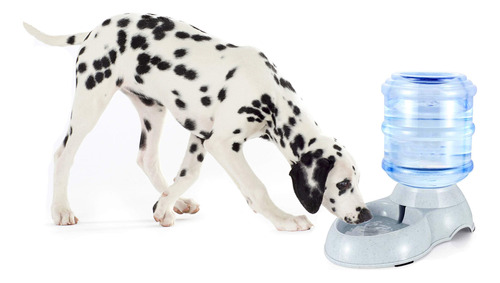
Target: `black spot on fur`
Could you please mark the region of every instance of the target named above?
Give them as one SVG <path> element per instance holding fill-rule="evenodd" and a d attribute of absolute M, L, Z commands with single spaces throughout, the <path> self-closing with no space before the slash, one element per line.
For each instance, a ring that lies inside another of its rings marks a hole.
<path fill-rule="evenodd" d="M 235 48 L 239 47 L 233 44 L 230 43 L 226 45 L 227 47 L 231 48 Z"/>
<path fill-rule="evenodd" d="M 167 32 L 172 30 L 175 28 L 175 24 L 171 19 L 164 17 L 158 17 L 158 21 L 159 20 L 161 24 L 158 28 L 160 28 L 163 32 Z"/>
<path fill-rule="evenodd" d="M 187 51 L 184 49 L 178 49 L 174 51 L 174 54 L 176 58 L 181 58 L 187 54 Z"/>
<path fill-rule="evenodd" d="M 148 132 L 151 130 L 151 126 L 150 122 L 146 119 L 144 119 L 144 123 L 145 127 Z"/>
<path fill-rule="evenodd" d="M 116 60 L 117 56 L 117 52 L 115 50 L 111 50 L 109 53 L 109 55 L 111 62 L 112 63 L 114 64 Z"/>
<path fill-rule="evenodd" d="M 316 138 L 313 138 L 309 141 L 308 146 L 310 146 L 314 143 L 316 142 Z"/>
<path fill-rule="evenodd" d="M 140 53 L 137 58 L 137 60 L 140 66 L 141 65 L 146 65 L 150 62 L 151 58 L 147 53 Z"/>
<path fill-rule="evenodd" d="M 131 42 L 131 46 L 133 49 L 142 48 L 146 45 L 146 38 L 140 35 L 135 35 L 137 36 L 132 37 Z"/>
<path fill-rule="evenodd" d="M 109 19 L 105 20 L 102 24 L 102 26 L 106 26 L 110 24 L 111 21 L 112 20 Z"/>
<path fill-rule="evenodd" d="M 194 121 L 190 119 L 186 119 L 183 126 L 185 126 L 183 127 L 191 131 L 192 131 L 196 129 L 196 126 L 195 121 Z"/>
<path fill-rule="evenodd" d="M 289 120 L 288 121 L 291 126 L 295 126 L 296 125 L 296 121 L 294 117 L 289 117 Z"/>
<path fill-rule="evenodd" d="M 140 143 L 139 148 L 142 150 L 144 150 L 146 146 L 146 134 L 143 130 L 141 133 L 140 139 Z"/>
<path fill-rule="evenodd" d="M 182 169 L 180 172 L 179 176 L 182 177 L 184 177 L 186 175 L 187 171 L 186 169 Z"/>
<path fill-rule="evenodd" d="M 163 70 L 161 71 L 169 69 L 171 65 L 167 62 L 165 61 L 161 61 L 163 62 L 159 62 L 157 66 L 159 70 Z"/>
<path fill-rule="evenodd" d="M 110 58 L 107 58 L 106 56 L 102 58 L 101 61 L 102 65 L 104 68 L 108 68 L 109 67 L 111 63 L 109 59 Z"/>
<path fill-rule="evenodd" d="M 294 92 L 295 92 L 295 90 L 291 84 L 291 83 L 282 78 L 280 80 L 280 85 L 284 86 L 283 87 L 288 89 Z"/>
<path fill-rule="evenodd" d="M 255 108 L 242 106 L 238 111 L 239 114 L 245 113 L 257 116 L 259 119 L 264 120 L 265 118 L 259 110 Z M 253 117 L 248 117 L 251 118 Z"/>
<path fill-rule="evenodd" d="M 89 76 L 86 82 L 86 88 L 90 90 L 91 89 L 94 87 L 95 87 L 96 83 L 94 78 L 93 76 Z"/>
<path fill-rule="evenodd" d="M 184 76 L 187 70 L 185 66 L 186 65 L 181 64 L 179 65 L 178 65 L 174 68 L 174 72 L 178 75 L 180 76 Z"/>
<path fill-rule="evenodd" d="M 185 74 L 184 77 L 189 80 L 193 80 L 197 78 L 197 75 L 196 71 L 192 70 L 188 70 Z"/>
<path fill-rule="evenodd" d="M 195 153 L 197 151 L 197 147 L 198 148 L 196 143 L 193 143 L 190 147 L 189 152 L 191 153 Z"/>
<path fill-rule="evenodd" d="M 265 63 L 268 68 L 271 69 L 271 70 L 273 73 L 277 73 L 277 71 L 275 67 L 268 61 L 265 62 Z"/>
<path fill-rule="evenodd" d="M 197 159 L 199 162 L 203 162 L 204 158 L 203 154 L 199 153 L 201 154 L 198 154 Z"/>
<path fill-rule="evenodd" d="M 218 100 L 221 102 L 225 100 L 226 96 L 226 90 L 227 89 L 223 88 L 219 91 L 218 96 Z"/>
<path fill-rule="evenodd" d="M 186 106 L 185 102 L 181 101 L 183 100 L 177 99 L 175 101 L 176 106 L 181 109 L 185 109 L 186 107 Z"/>
<path fill-rule="evenodd" d="M 124 30 L 119 30 L 117 34 L 118 37 L 117 42 L 120 47 L 119 49 L 120 53 L 123 53 L 126 49 L 127 34 L 126 33 Z"/>
<path fill-rule="evenodd" d="M 71 45 L 75 43 L 75 37 L 74 35 L 69 37 L 68 36 L 67 43 L 67 44 L 71 44 Z"/>
<path fill-rule="evenodd" d="M 95 70 L 99 70 L 102 69 L 103 65 L 102 67 L 102 63 L 101 60 L 94 60 L 93 65 L 95 69 Z"/>
<path fill-rule="evenodd" d="M 188 38 L 191 36 L 186 32 L 178 31 L 180 32 L 176 32 L 175 36 L 178 38 L 183 39 Z"/>
<path fill-rule="evenodd" d="M 275 105 L 272 101 L 271 97 L 267 94 L 263 94 L 261 97 L 261 102 L 269 108 L 272 113 L 276 115 L 278 111 Z M 275 121 L 274 122 L 276 125 Z"/>
<path fill-rule="evenodd" d="M 210 106 L 211 104 L 211 98 L 209 96 L 205 96 L 201 98 L 201 103 L 205 106 Z"/>
<path fill-rule="evenodd" d="M 203 35 L 195 34 L 197 35 L 192 35 L 191 38 L 196 41 L 207 41 L 211 40 L 211 37 Z"/>
<path fill-rule="evenodd" d="M 237 129 L 233 131 L 233 134 L 237 134 L 241 133 L 241 130 L 239 129 Z"/>
<path fill-rule="evenodd" d="M 335 149 L 339 151 L 343 150 L 342 149 L 341 147 L 336 144 L 332 147 Z"/>
<path fill-rule="evenodd" d="M 151 29 L 155 28 L 158 23 L 158 19 L 154 18 L 150 16 L 146 17 L 144 17 L 148 15 L 144 15 L 141 20 L 140 19 L 137 23 L 137 28 L 142 29 L 147 29 L 145 28 Z"/>
<path fill-rule="evenodd" d="M 136 70 L 137 74 L 141 75 L 144 74 L 148 73 L 150 70 L 151 69 L 149 65 L 140 65 L 136 67 Z"/>
<path fill-rule="evenodd" d="M 137 83 L 141 84 L 145 83 L 144 82 L 140 76 L 137 75 L 134 77 Z"/>
<path fill-rule="evenodd" d="M 130 22 L 131 21 L 127 18 L 124 18 L 122 19 L 117 22 L 117 26 L 120 27 L 127 27 Z"/>
<path fill-rule="evenodd" d="M 97 83 L 101 83 L 104 78 L 104 74 L 101 72 L 97 72 L 95 75 L 95 80 Z"/>
<path fill-rule="evenodd" d="M 231 70 L 227 73 L 226 78 L 226 80 L 228 80 L 233 77 L 234 74 L 236 70 L 236 68 L 235 68 Z"/>
<path fill-rule="evenodd" d="M 335 153 L 340 157 L 342 157 L 342 153 L 340 152 Z"/>
<path fill-rule="evenodd" d="M 200 91 L 203 92 L 207 92 L 208 91 L 208 87 L 206 86 L 202 86 L 201 88 L 200 86 Z"/>
<path fill-rule="evenodd" d="M 82 73 L 86 71 L 87 68 L 85 63 L 80 63 L 78 66 L 77 71 L 78 69 L 78 72 Z"/>
<path fill-rule="evenodd" d="M 227 48 L 225 45 L 221 44 L 217 44 L 216 47 L 217 50 L 221 51 Z"/>
<path fill-rule="evenodd" d="M 121 86 L 123 83 L 123 78 L 118 78 L 116 82 L 116 86 L 118 87 L 122 87 Z"/>
<path fill-rule="evenodd" d="M 159 40 L 163 39 L 166 35 L 165 30 L 160 26 L 158 27 L 157 27 L 153 30 L 154 38 L 155 40 Z"/>
<path fill-rule="evenodd" d="M 259 100 L 253 100 L 252 103 L 253 106 L 257 108 L 261 107 L 261 104 Z"/>
<path fill-rule="evenodd" d="M 240 148 L 240 143 L 236 143 L 236 142 L 232 144 L 232 150 L 236 152 L 239 152 Z"/>
<path fill-rule="evenodd" d="M 69 135 L 66 135 L 63 141 L 63 146 L 66 147 L 67 142 L 69 138 Z"/>
<path fill-rule="evenodd" d="M 332 204 L 335 204 L 335 199 L 331 198 L 329 199 Z"/>
<path fill-rule="evenodd" d="M 290 127 L 286 125 L 284 125 L 283 128 L 284 136 L 288 139 L 290 135 L 291 131 Z"/>
<path fill-rule="evenodd" d="M 155 57 L 151 58 L 151 61 L 150 59 L 151 64 L 156 65 L 161 62 L 161 58 L 157 57 L 159 56 L 153 56 Z"/>
<path fill-rule="evenodd" d="M 295 115 L 299 115 L 301 113 L 299 108 L 296 106 L 293 107 L 293 112 Z"/>
<path fill-rule="evenodd" d="M 118 78 L 116 82 L 116 86 L 118 87 L 122 87 L 121 86 L 123 83 L 123 78 Z"/>
<path fill-rule="evenodd" d="M 304 147 L 304 140 L 302 135 L 299 134 L 295 136 L 294 140 L 290 145 L 293 152 L 295 156 L 299 156 L 299 152 L 298 151 L 303 149 Z"/>
<path fill-rule="evenodd" d="M 79 55 L 81 55 L 85 52 L 86 48 L 85 46 L 81 48 L 79 52 Z"/>

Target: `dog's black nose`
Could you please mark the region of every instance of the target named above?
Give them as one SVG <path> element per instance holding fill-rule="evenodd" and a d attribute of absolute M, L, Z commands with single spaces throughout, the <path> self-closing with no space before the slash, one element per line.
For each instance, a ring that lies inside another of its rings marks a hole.
<path fill-rule="evenodd" d="M 357 224 L 359 224 L 367 221 L 373 218 L 372 214 L 371 213 L 367 208 L 362 208 L 358 215 L 358 219 Z"/>

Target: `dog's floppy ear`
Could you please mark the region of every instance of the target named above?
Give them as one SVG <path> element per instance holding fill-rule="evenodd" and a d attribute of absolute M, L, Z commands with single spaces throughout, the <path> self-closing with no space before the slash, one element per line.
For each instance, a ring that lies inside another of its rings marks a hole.
<path fill-rule="evenodd" d="M 307 166 L 301 161 L 292 165 L 291 170 L 289 174 L 292 179 L 294 191 L 300 202 L 308 212 L 313 214 L 317 212 L 321 205 L 325 188 L 326 179 L 327 179 L 329 171 L 333 168 L 333 162 L 325 158 L 321 158 L 316 161 L 314 166 Z M 316 181 L 311 185 L 310 180 Z M 312 174 L 311 178 L 307 177 Z"/>

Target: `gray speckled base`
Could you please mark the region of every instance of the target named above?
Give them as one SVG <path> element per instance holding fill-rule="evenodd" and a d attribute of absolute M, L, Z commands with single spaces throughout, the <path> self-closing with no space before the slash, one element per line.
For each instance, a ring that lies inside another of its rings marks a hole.
<path fill-rule="evenodd" d="M 347 267 L 370 268 L 397 266 L 407 264 L 419 259 L 431 251 L 433 247 L 445 241 L 450 241 L 458 231 L 467 228 L 471 231 L 475 229 L 470 209 L 465 198 L 460 190 L 456 185 L 439 189 L 417 189 L 398 184 L 394 190 L 391 196 L 368 203 L 368 207 L 374 216 L 373 220 L 357 225 L 353 225 L 337 220 L 333 223 L 328 234 L 325 245 L 325 255 L 333 263 Z M 404 211 L 404 217 L 400 223 L 400 216 Z"/>

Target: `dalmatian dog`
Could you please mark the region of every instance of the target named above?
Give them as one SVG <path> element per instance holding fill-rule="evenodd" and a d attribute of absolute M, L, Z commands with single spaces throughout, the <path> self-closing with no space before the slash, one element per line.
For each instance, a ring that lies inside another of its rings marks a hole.
<path fill-rule="evenodd" d="M 254 173 L 245 159 L 241 146 L 250 138 L 259 137 L 274 143 L 291 165 L 290 174 L 296 196 L 309 213 L 316 213 L 321 205 L 347 223 L 358 224 L 373 218 L 361 197 L 358 185 L 359 173 L 351 156 L 337 141 L 322 134 L 318 126 L 301 105 L 301 100 L 290 83 L 278 74 L 276 67 L 262 52 L 250 47 L 240 47 L 220 40 L 189 24 L 153 14 L 124 14 L 107 19 L 90 32 L 61 36 L 50 36 L 25 23 L 25 29 L 42 42 L 54 46 L 82 45 L 76 61 L 76 92 L 67 134 L 55 154 L 52 217 L 57 225 L 73 225 L 79 221 L 69 206 L 67 194 L 68 178 L 75 154 L 86 135 L 91 131 L 116 91 L 120 90 L 129 97 L 138 112 L 142 126 L 137 162 L 161 195 L 154 207 L 154 219 L 163 226 L 173 226 L 176 213 L 197 213 L 200 206 L 192 200 L 180 198 L 198 177 L 207 150 L 234 180 L 252 210 L 266 217 L 278 230 L 293 231 L 309 230 L 313 224 L 304 216 L 293 216 L 279 209 L 271 200 L 264 185 Z M 160 170 L 158 155 L 158 145 L 167 108 L 183 127 L 191 133 L 182 165 L 172 185 L 168 185 Z"/>

